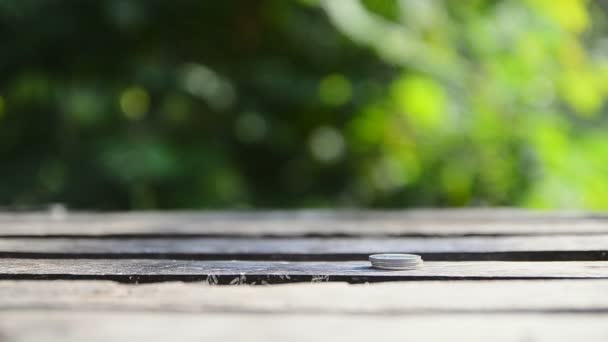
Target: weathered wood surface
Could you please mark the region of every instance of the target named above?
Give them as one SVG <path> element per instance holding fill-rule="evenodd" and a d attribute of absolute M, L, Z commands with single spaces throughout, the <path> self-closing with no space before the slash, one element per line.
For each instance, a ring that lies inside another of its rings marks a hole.
<path fill-rule="evenodd" d="M 608 262 L 601 261 L 585 262 L 428 262 L 420 269 L 404 271 L 389 271 L 372 269 L 369 262 L 316 262 L 218 261 L 162 260 L 136 259 L 92 259 L 88 260 L 56 259 L 20 259 L 2 258 L 0 262 L 0 279 L 106 279 L 127 282 L 146 282 L 175 280 L 192 281 L 206 281 L 210 283 L 229 284 L 254 283 L 273 283 L 307 281 L 346 281 L 355 283 L 402 280 L 421 280 L 506 279 L 568 279 L 585 278 L 608 279 Z"/>
<path fill-rule="evenodd" d="M 46 213 L 0 213 L 0 341 L 147 341 L 186 340 L 309 341 L 313 340 L 352 341 L 388 340 L 545 341 L 608 341 L 608 222 L 608 215 L 571 212 L 544 213 L 508 209 L 472 210 L 238 212 L 124 213 L 70 213 L 56 208 Z M 372 269 L 367 261 L 356 261 L 378 252 L 404 252 L 422 254 L 427 260 L 421 269 L 407 271 L 385 271 Z M 207 286 L 218 284 L 273 284 L 294 282 L 333 282 L 329 284 L 295 284 L 272 286 Z M 121 284 L 104 280 L 133 283 L 185 281 L 189 283 Z M 490 261 L 465 262 L 456 260 L 500 260 L 520 260 L 520 262 Z M 310 260 L 305 262 L 274 261 L 270 259 Z M 357 283 L 400 282 L 352 285 L 337 282 Z M 529 260 L 555 260 L 551 262 L 533 262 Z"/>
<path fill-rule="evenodd" d="M 605 342 L 608 338 L 608 315 L 600 314 L 543 315 L 535 314 L 461 315 L 411 316 L 361 315 L 357 316 L 294 314 L 267 315 L 230 313 L 219 314 L 112 313 L 77 312 L 26 311 L 22 312 L 0 313 L 0 340 L 17 342 L 50 341 L 86 341 L 90 342 L 103 341 L 246 341 L 250 342 L 285 341 L 397 341 L 499 341 L 544 341 L 551 342 L 592 341 Z"/>
<path fill-rule="evenodd" d="M 0 281 L 0 311 L 43 310 L 67 311 L 128 312 L 234 313 L 295 314 L 299 313 L 354 315 L 392 315 L 500 313 L 541 313 L 556 314 L 579 313 L 608 313 L 608 281 L 557 280 L 551 281 L 535 280 L 515 281 L 440 281 L 385 283 L 370 285 L 353 285 L 342 283 L 302 284 L 290 284 L 271 286 L 209 286 L 199 283 L 185 283 L 177 282 L 134 286 L 103 281 Z"/>
<path fill-rule="evenodd" d="M 143 257 L 147 258 L 228 259 L 334 260 L 366 260 L 368 255 L 376 253 L 418 253 L 428 260 L 603 260 L 608 259 L 608 235 L 587 236 L 565 235 L 559 236 L 463 237 L 439 238 L 402 237 L 388 238 L 257 238 L 120 238 L 0 238 L 0 257 L 33 257 L 124 258 Z"/>
<path fill-rule="evenodd" d="M 211 235 L 234 236 L 402 236 L 517 235 L 566 234 L 608 234 L 608 215 L 571 212 L 537 212 L 509 209 L 479 210 L 422 210 L 388 211 L 287 211 L 243 212 L 183 212 L 171 213 L 149 212 L 123 213 L 75 213 L 60 211 L 33 213 L 0 213 L 0 236 L 36 236 L 57 235 L 93 236 L 172 235 L 204 236 Z"/>

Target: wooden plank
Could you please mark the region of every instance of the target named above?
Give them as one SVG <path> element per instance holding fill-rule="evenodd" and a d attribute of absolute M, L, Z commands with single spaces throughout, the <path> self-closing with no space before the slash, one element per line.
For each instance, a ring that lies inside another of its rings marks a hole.
<path fill-rule="evenodd" d="M 344 283 L 290 284 L 271 286 L 209 286 L 199 283 L 169 283 L 136 285 L 128 285 L 105 281 L 0 281 L 0 311 L 46 310 L 63 311 L 77 310 L 119 312 L 244 313 L 283 314 L 305 313 L 354 315 L 390 315 L 500 313 L 608 313 L 608 280 L 557 280 L 551 281 L 537 280 L 515 281 L 442 281 L 385 283 L 369 285 L 352 285 Z"/>
<path fill-rule="evenodd" d="M 507 235 L 574 234 L 608 234 L 608 216 L 599 214 L 559 212 L 543 213 L 503 209 L 499 210 L 466 210 L 362 211 L 278 211 L 256 212 L 182 212 L 86 213 L 59 212 L 37 213 L 0 213 L 0 236 L 97 236 L 170 235 L 203 236 L 311 236 L 418 236 Z"/>
<path fill-rule="evenodd" d="M 51 257 L 76 258 L 137 258 L 238 259 L 323 260 L 366 260 L 369 254 L 390 252 L 420 254 L 428 260 L 608 260 L 608 235 L 586 236 L 566 235 L 562 236 L 461 237 L 441 238 L 291 238 L 178 238 L 43 238 L 0 238 L 0 257 L 47 258 Z"/>
<path fill-rule="evenodd" d="M 100 259 L 0 259 L 0 279 L 104 279 L 125 282 L 152 282 L 176 280 L 187 281 L 204 281 L 221 284 L 302 282 L 345 281 L 353 283 L 406 280 L 454 280 L 477 279 L 567 279 L 587 278 L 608 279 L 608 262 L 601 261 L 583 262 L 425 262 L 425 266 L 417 270 L 399 271 L 378 270 L 371 268 L 368 262 L 280 262 L 226 261 L 157 260 L 141 259 L 118 259 L 114 260 Z"/>
<path fill-rule="evenodd" d="M 186 217 L 196 217 L 203 216 L 210 219 L 222 220 L 235 217 L 254 219 L 261 217 L 279 219 L 305 219 L 309 220 L 344 219 L 378 219 L 393 218 L 409 220 L 436 221 L 452 221 L 456 220 L 465 222 L 506 220 L 513 221 L 541 221 L 593 219 L 598 220 L 608 220 L 608 214 L 601 212 L 595 212 L 564 210 L 555 211 L 541 210 L 532 210 L 506 207 L 490 208 L 414 208 L 389 210 L 369 209 L 306 209 L 284 210 L 222 210 L 172 211 L 168 213 Z M 128 217 L 132 219 L 158 217 L 167 217 L 167 211 L 96 212 L 92 211 L 69 211 L 65 208 L 60 206 L 53 206 L 49 210 L 27 211 L 3 211 L 0 207 L 0 221 L 19 221 L 25 219 L 33 221 L 40 220 L 53 220 L 82 219 L 92 215 L 102 214 L 109 217 L 124 219 Z"/>
<path fill-rule="evenodd" d="M 351 316 L 296 314 L 292 315 L 224 314 L 205 315 L 154 313 L 118 313 L 26 311 L 20 312 L 0 313 L 0 334 L 2 340 L 18 342 L 45 341 L 160 341 L 174 340 L 185 341 L 203 341 L 207 340 L 263 342 L 272 341 L 376 341 L 461 341 L 566 341 L 606 341 L 608 337 L 608 315 L 589 314 L 549 315 L 529 314 L 476 315 L 394 316 L 379 315 L 373 316 Z"/>

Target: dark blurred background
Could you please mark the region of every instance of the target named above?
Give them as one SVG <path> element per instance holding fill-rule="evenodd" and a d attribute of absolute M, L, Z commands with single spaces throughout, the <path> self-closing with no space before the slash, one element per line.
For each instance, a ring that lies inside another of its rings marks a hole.
<path fill-rule="evenodd" d="M 469 1 L 405 0 L 227 0 L 217 1 L 195 0 L 3 0 L 0 9 L 0 207 L 27 208 L 58 202 L 79 209 L 330 207 L 499 206 L 608 209 L 608 147 L 606 101 L 608 89 L 608 23 L 603 2 L 576 0 Z"/>

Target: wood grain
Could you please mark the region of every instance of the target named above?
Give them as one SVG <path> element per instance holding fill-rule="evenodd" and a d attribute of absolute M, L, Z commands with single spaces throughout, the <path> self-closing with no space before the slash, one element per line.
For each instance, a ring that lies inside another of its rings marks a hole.
<path fill-rule="evenodd" d="M 188 281 L 204 281 L 221 284 L 267 283 L 345 281 L 355 283 L 385 281 L 426 280 L 502 279 L 572 279 L 583 278 L 608 279 L 608 262 L 601 261 L 587 262 L 425 262 L 424 267 L 416 270 L 402 271 L 388 271 L 372 269 L 368 262 L 280 262 L 226 261 L 155 260 L 143 259 L 118 259 L 114 260 L 100 259 L 83 260 L 71 259 L 6 259 L 0 259 L 0 279 L 105 279 L 126 282 L 151 282 L 175 280 Z"/>
<path fill-rule="evenodd" d="M 0 341 L 146 341 L 186 340 L 309 341 L 313 340 L 384 341 L 456 340 L 479 341 L 608 341 L 608 265 L 605 254 L 608 249 L 608 215 L 579 212 L 536 212 L 507 209 L 376 211 L 322 211 L 71 213 L 56 208 L 44 213 L 0 213 Z M 384 271 L 372 269 L 367 261 L 326 261 L 362 259 L 375 252 L 406 252 L 422 254 L 427 260 L 422 268 L 409 271 Z M 495 261 L 454 262 L 458 260 L 596 260 L 590 261 L 517 262 Z M 272 286 L 208 286 L 218 284 L 292 284 Z M 269 259 L 325 260 L 316 262 L 273 261 Z M 268 259 L 264 261 L 228 260 L 237 259 Z M 344 283 L 387 283 L 353 285 Z M 155 283 L 143 285 L 117 283 Z"/>
<path fill-rule="evenodd" d="M 427 260 L 543 260 L 547 261 L 560 260 L 608 260 L 608 235 L 586 236 L 564 235 L 560 236 L 475 237 L 429 238 L 369 238 L 257 238 L 104 238 L 0 238 L 0 257 L 51 258 L 165 258 L 188 259 L 240 259 L 259 260 L 263 259 L 298 260 L 367 260 L 368 255 L 376 253 L 413 253 L 420 254 Z"/>
<path fill-rule="evenodd" d="M 566 341 L 608 341 L 608 315 L 600 314 L 550 315 L 528 314 L 471 315 L 397 316 L 374 315 L 349 316 L 297 314 L 292 315 L 218 314 L 117 313 L 34 311 L 0 313 L 0 340 L 17 342 L 50 341 L 87 341 L 91 342 L 104 341 L 246 341 L 250 342 L 287 341 L 398 341 L 510 341 Z"/>
<path fill-rule="evenodd" d="M 271 286 L 208 286 L 203 283 L 184 283 L 178 282 L 138 285 L 128 285 L 105 281 L 0 281 L 0 311 L 47 310 L 63 311 L 82 310 L 101 312 L 166 312 L 199 313 L 237 313 L 292 314 L 300 313 L 354 315 L 394 315 L 498 313 L 608 313 L 608 280 L 556 280 L 552 281 L 536 280 L 514 281 L 441 281 L 382 283 L 367 285 L 352 285 L 344 283 L 290 284 Z"/>
<path fill-rule="evenodd" d="M 496 235 L 602 234 L 608 234 L 608 215 L 574 212 L 537 212 L 508 209 L 481 209 L 477 210 L 426 210 L 380 211 L 356 210 L 346 211 L 277 211 L 245 212 L 170 212 L 87 213 L 56 211 L 33 213 L 0 213 L 0 236 L 122 236 L 145 235 L 159 236 L 175 235 L 198 236 L 284 236 L 288 237 L 307 236 L 429 236 Z"/>

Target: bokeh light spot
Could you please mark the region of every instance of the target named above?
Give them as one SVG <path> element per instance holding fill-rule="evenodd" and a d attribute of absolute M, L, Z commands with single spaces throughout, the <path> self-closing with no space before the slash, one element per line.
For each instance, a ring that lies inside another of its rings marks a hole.
<path fill-rule="evenodd" d="M 264 118 L 258 114 L 254 112 L 246 112 L 238 117 L 235 123 L 235 134 L 238 139 L 243 142 L 248 143 L 252 143 L 261 141 L 265 137 L 267 130 L 267 124 Z"/>
<path fill-rule="evenodd" d="M 561 82 L 562 95 L 565 100 L 580 116 L 587 117 L 595 116 L 603 103 L 603 96 L 600 87 L 596 85 L 596 75 L 586 72 L 578 70 L 573 70 L 564 72 Z"/>
<path fill-rule="evenodd" d="M 386 157 L 373 166 L 371 174 L 374 185 L 381 191 L 386 192 L 397 190 L 407 185 L 410 179 L 408 172 L 402 163 L 398 159 Z"/>
<path fill-rule="evenodd" d="M 209 68 L 199 64 L 187 64 L 182 71 L 181 83 L 183 88 L 189 93 L 207 102 L 212 108 L 220 110 L 225 110 L 232 106 L 236 98 L 235 90 L 231 83 Z"/>
<path fill-rule="evenodd" d="M 75 89 L 65 98 L 64 105 L 67 113 L 72 120 L 78 123 L 87 125 L 95 123 L 102 118 L 102 100 L 94 92 L 80 89 Z"/>
<path fill-rule="evenodd" d="M 241 178 L 239 174 L 232 169 L 225 168 L 219 170 L 214 176 L 214 181 L 215 191 L 217 195 L 220 199 L 224 201 L 229 202 L 237 200 L 241 198 L 245 195 L 245 191 L 243 183 Z"/>
<path fill-rule="evenodd" d="M 123 112 L 126 118 L 130 120 L 141 120 L 146 114 L 149 108 L 149 104 L 150 100 L 148 93 L 144 89 L 140 87 L 132 87 L 127 89 L 121 94 L 120 99 L 120 105 Z"/>
<path fill-rule="evenodd" d="M 342 134 L 333 127 L 323 126 L 314 130 L 310 136 L 309 141 L 309 147 L 312 154 L 315 159 L 323 163 L 330 163 L 338 161 L 343 157 L 345 146 L 344 140 Z"/>
<path fill-rule="evenodd" d="M 540 13 L 544 14 L 554 21 L 563 29 L 567 31 L 578 33 L 586 29 L 589 24 L 589 17 L 585 8 L 587 0 L 561 0 L 557 1 L 551 0 L 530 0 L 531 3 L 538 9 Z"/>
<path fill-rule="evenodd" d="M 420 76 L 408 76 L 399 80 L 393 84 L 391 94 L 399 107 L 414 126 L 421 128 L 434 128 L 439 125 L 446 109 L 446 97 L 443 90 L 438 83 L 428 78 Z"/>
<path fill-rule="evenodd" d="M 352 98 L 352 87 L 350 82 L 347 78 L 340 74 L 331 74 L 321 80 L 319 87 L 319 94 L 321 102 L 327 105 L 334 106 L 338 106 L 346 104 Z"/>

